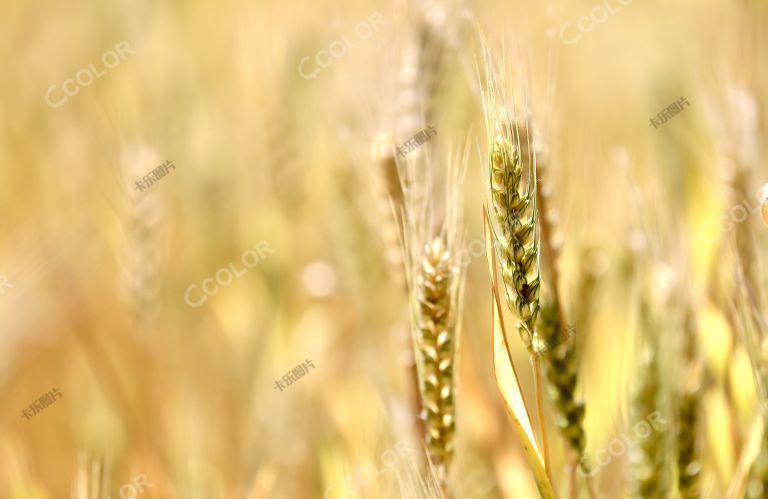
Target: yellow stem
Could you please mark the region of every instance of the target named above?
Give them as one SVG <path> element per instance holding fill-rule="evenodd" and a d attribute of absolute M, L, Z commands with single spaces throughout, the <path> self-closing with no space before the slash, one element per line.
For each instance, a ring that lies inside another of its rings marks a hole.
<path fill-rule="evenodd" d="M 543 399 L 541 383 L 541 369 L 540 360 L 538 355 L 533 355 L 532 358 L 534 373 L 534 385 L 537 413 L 537 417 L 541 442 L 540 444 L 544 458 L 544 465 L 547 476 L 552 484 L 551 468 L 548 448 L 548 444 L 545 420 L 543 406 Z"/>

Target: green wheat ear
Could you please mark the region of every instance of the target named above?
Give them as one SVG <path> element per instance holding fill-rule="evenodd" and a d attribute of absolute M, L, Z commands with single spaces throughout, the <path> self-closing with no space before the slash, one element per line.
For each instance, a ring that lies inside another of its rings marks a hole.
<path fill-rule="evenodd" d="M 535 186 L 530 171 L 527 188 L 523 189 L 523 168 L 518 147 L 503 135 L 499 135 L 493 140 L 490 162 L 490 184 L 492 213 L 497 225 L 495 239 L 508 306 L 513 310 L 521 321 L 518 327 L 518 333 L 528 351 L 533 355 L 534 326 L 539 309 L 539 292 L 538 245 L 536 239 Z"/>

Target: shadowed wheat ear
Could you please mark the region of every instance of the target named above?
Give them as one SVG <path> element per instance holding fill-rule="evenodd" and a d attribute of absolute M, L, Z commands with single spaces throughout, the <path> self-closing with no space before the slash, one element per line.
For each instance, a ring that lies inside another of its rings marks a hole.
<path fill-rule="evenodd" d="M 539 229 L 543 260 L 548 271 L 544 276 L 543 281 L 548 291 L 542 295 L 541 311 L 536 326 L 538 343 L 533 346 L 540 353 L 544 367 L 549 395 L 557 415 L 557 425 L 561 434 L 574 454 L 573 463 L 578 463 L 587 475 L 587 483 L 590 494 L 594 494 L 588 476 L 589 470 L 583 458 L 586 442 L 584 426 L 585 403 L 577 397 L 576 390 L 578 378 L 578 359 L 574 337 L 567 329 L 559 289 L 558 257 L 560 252 L 560 245 L 555 239 L 556 222 L 557 216 L 550 204 L 552 190 L 547 183 L 547 176 L 549 168 L 549 156 L 542 142 L 536 140 L 535 134 L 530 133 L 529 127 L 523 127 L 522 156 L 535 164 L 538 185 L 536 190 L 537 208 L 540 215 Z"/>
<path fill-rule="evenodd" d="M 448 476 L 454 452 L 456 379 L 455 375 L 461 314 L 461 295 L 464 275 L 459 259 L 461 245 L 460 186 L 467 159 L 466 149 L 461 157 L 449 156 L 446 193 L 443 207 L 435 206 L 435 199 L 441 196 L 432 196 L 431 161 L 408 161 L 402 165 L 403 190 L 405 194 L 404 218 L 406 222 L 403 237 L 410 296 L 414 350 L 417 362 L 418 381 L 425 429 L 425 445 L 435 477 L 444 493 L 448 493 Z"/>
<path fill-rule="evenodd" d="M 632 404 L 632 421 L 637 422 L 644 421 L 652 414 L 660 412 L 664 415 L 663 394 L 661 375 L 661 365 L 658 357 L 659 351 L 658 345 L 659 327 L 653 308 L 644 299 L 641 304 L 641 347 L 635 382 Z M 632 492 L 634 497 L 649 499 L 664 499 L 668 497 L 668 470 L 670 461 L 664 432 L 654 429 L 634 447 L 630 449 L 628 456 L 631 464 Z"/>
<path fill-rule="evenodd" d="M 571 337 L 564 339 L 566 332 L 556 306 L 547 303 L 542 308 L 538 323 L 538 333 L 545 348 L 542 355 L 550 398 L 557 413 L 557 425 L 562 435 L 576 455 L 577 462 L 588 472 L 582 459 L 584 452 L 586 440 L 583 424 L 585 409 L 585 403 L 576 397 L 576 389 L 578 374 L 578 368 L 574 351 L 575 343 Z"/>

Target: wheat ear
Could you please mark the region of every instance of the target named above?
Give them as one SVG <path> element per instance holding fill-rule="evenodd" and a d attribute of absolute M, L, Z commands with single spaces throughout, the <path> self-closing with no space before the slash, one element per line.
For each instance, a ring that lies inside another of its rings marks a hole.
<path fill-rule="evenodd" d="M 461 298 L 464 272 L 459 260 L 461 241 L 461 200 L 460 189 L 468 155 L 466 147 L 462 156 L 447 155 L 446 193 L 442 210 L 434 195 L 431 174 L 434 166 L 427 157 L 425 161 L 406 160 L 401 166 L 401 178 L 405 199 L 403 242 L 410 296 L 413 338 L 425 435 L 425 445 L 435 478 L 444 494 L 448 494 L 448 477 L 454 451 L 455 415 L 455 375 L 461 316 Z"/>
<path fill-rule="evenodd" d="M 583 426 L 585 407 L 583 401 L 578 400 L 576 396 L 576 388 L 578 371 L 574 351 L 574 343 L 572 339 L 563 340 L 565 333 L 561 319 L 555 306 L 546 303 L 542 308 L 538 323 L 538 332 L 546 348 L 542 356 L 544 364 L 549 394 L 557 413 L 557 425 L 562 435 L 581 462 L 585 447 L 585 434 Z"/>
<path fill-rule="evenodd" d="M 454 356 L 455 318 L 453 293 L 456 269 L 452 268 L 452 259 L 445 240 L 438 236 L 424 247 L 417 278 L 416 299 L 418 303 L 417 316 L 417 348 L 420 358 L 420 386 L 426 431 L 426 445 L 439 482 L 444 480 L 453 455 L 453 444 L 455 424 L 454 383 Z"/>
<path fill-rule="evenodd" d="M 539 308 L 539 296 L 538 245 L 536 238 L 535 187 L 535 180 L 530 168 L 527 185 L 523 187 L 523 168 L 520 155 L 518 128 L 514 125 L 497 127 L 508 132 L 498 134 L 491 145 L 490 174 L 490 184 L 492 211 L 498 229 L 494 236 L 501 265 L 502 280 L 505 286 L 507 302 L 511 310 L 515 311 L 520 321 L 518 328 L 518 334 L 529 353 L 534 354 L 533 341 L 534 325 Z M 515 131 L 513 135 L 509 133 L 510 128 Z"/>

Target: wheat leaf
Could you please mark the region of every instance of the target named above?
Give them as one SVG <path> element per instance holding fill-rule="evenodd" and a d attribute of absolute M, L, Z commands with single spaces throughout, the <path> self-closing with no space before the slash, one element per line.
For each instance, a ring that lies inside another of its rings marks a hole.
<path fill-rule="evenodd" d="M 542 498 L 547 499 L 556 497 L 550 481 L 546 473 L 542 455 L 535 438 L 530 417 L 520 387 L 512 359 L 509 343 L 504 324 L 501 305 L 497 290 L 497 281 L 496 260 L 491 229 L 486 210 L 484 206 L 484 232 L 486 252 L 491 279 L 494 355 L 494 364 L 498 387 L 502 395 L 505 407 L 513 422 L 513 427 L 523 446 L 524 454 L 532 469 L 536 483 Z"/>

